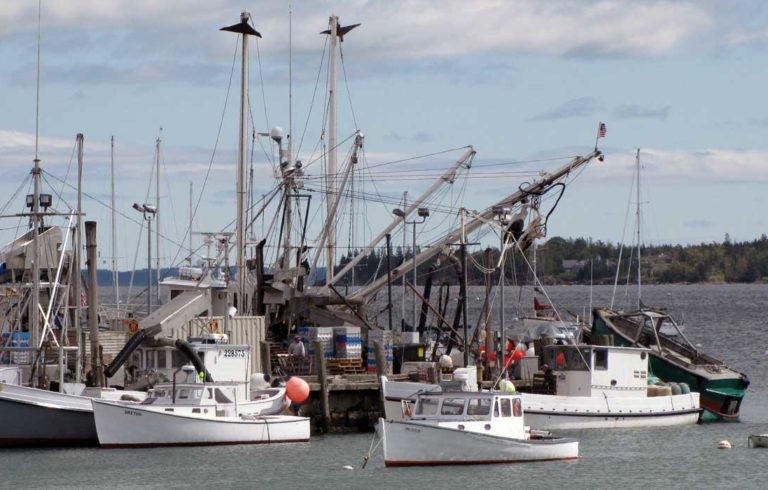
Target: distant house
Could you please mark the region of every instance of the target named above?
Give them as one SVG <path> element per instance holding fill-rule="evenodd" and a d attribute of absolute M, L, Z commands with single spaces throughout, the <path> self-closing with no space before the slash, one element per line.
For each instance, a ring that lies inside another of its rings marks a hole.
<path fill-rule="evenodd" d="M 564 259 L 561 262 L 561 266 L 564 272 L 570 272 L 574 273 L 579 271 L 586 263 L 586 260 Z"/>

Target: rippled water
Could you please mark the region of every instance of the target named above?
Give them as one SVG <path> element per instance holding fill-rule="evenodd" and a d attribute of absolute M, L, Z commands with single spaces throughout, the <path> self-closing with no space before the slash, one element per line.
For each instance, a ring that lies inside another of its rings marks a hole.
<path fill-rule="evenodd" d="M 208 485 L 220 487 L 351 488 L 451 488 L 512 487 L 569 489 L 590 488 L 762 488 L 768 487 L 768 450 L 746 448 L 748 434 L 768 431 L 768 352 L 768 325 L 764 313 L 768 300 L 768 285 L 673 285 L 643 287 L 644 302 L 668 306 L 674 317 L 684 319 L 686 335 L 705 350 L 751 376 L 752 383 L 742 406 L 742 422 L 676 428 L 588 431 L 570 432 L 580 440 L 581 459 L 577 461 L 494 466 L 385 469 L 379 451 L 364 470 L 359 467 L 371 441 L 372 434 L 316 436 L 308 444 L 121 450 L 78 449 L 56 450 L 0 450 L 0 486 L 8 488 L 80 488 L 84 487 L 143 488 L 173 488 Z M 589 287 L 548 287 L 548 292 L 559 308 L 579 312 L 589 303 Z M 594 305 L 610 302 L 611 287 L 594 288 Z M 717 450 L 716 445 L 723 438 L 733 442 L 733 450 Z M 510 318 L 516 310 L 510 299 L 505 310 Z M 345 464 L 355 466 L 353 470 L 342 469 Z M 476 316 L 477 304 L 470 311 Z"/>

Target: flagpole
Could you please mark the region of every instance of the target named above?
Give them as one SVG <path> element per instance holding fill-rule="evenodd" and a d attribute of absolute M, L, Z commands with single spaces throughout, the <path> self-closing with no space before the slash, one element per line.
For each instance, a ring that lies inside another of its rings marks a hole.
<path fill-rule="evenodd" d="M 598 125 L 598 131 L 596 132 L 595 149 L 596 152 L 598 148 L 598 142 L 600 135 L 600 130 L 602 123 L 603 122 L 599 122 Z"/>

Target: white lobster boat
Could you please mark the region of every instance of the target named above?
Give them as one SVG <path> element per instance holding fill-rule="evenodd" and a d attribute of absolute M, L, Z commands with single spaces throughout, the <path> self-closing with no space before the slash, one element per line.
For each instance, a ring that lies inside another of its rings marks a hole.
<path fill-rule="evenodd" d="M 284 389 L 278 389 L 271 395 L 265 390 L 263 399 L 238 402 L 238 388 L 237 384 L 217 383 L 192 383 L 173 386 L 162 386 L 152 390 L 146 400 L 140 404 L 133 405 L 97 400 L 93 400 L 93 409 L 97 433 L 100 445 L 106 448 L 199 445 L 250 444 L 308 441 L 310 433 L 310 423 L 308 418 L 283 415 L 268 415 L 274 412 L 274 400 L 284 401 Z"/>
<path fill-rule="evenodd" d="M 658 386 L 648 385 L 648 349 L 607 346 L 579 345 L 551 345 L 545 347 L 543 357 L 545 364 L 552 367 L 549 383 L 550 393 L 524 393 L 522 398 L 527 421 L 533 428 L 551 430 L 605 428 L 658 427 L 697 424 L 701 412 L 699 393 L 690 391 L 687 386 L 682 387 Z"/>
<path fill-rule="evenodd" d="M 578 440 L 551 436 L 547 433 L 532 431 L 524 423 L 522 404 L 520 395 L 488 392 L 445 392 L 418 395 L 412 412 L 402 420 L 388 420 L 380 419 L 378 429 L 382 442 L 386 467 L 398 466 L 468 464 L 491 464 L 578 459 Z"/>

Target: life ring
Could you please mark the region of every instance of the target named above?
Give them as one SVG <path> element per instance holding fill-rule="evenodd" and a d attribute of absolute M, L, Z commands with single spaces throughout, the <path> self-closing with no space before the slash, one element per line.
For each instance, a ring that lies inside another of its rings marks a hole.
<path fill-rule="evenodd" d="M 130 332 L 134 333 L 138 331 L 139 324 L 138 324 L 137 320 L 133 319 L 131 319 L 128 323 L 128 327 Z"/>

